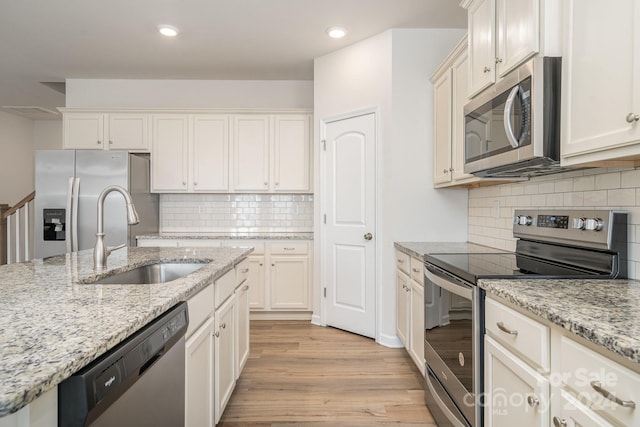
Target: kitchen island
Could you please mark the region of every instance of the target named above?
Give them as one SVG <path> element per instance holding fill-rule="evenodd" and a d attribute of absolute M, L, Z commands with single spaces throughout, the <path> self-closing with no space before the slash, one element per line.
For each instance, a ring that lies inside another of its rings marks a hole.
<path fill-rule="evenodd" d="M 93 269 L 92 250 L 84 251 L 0 267 L 0 335 L 0 417 L 18 411 L 109 350 L 180 301 L 184 301 L 230 270 L 251 252 L 253 248 L 144 248 L 130 247 L 113 252 L 109 257 L 107 269 L 97 274 Z M 111 285 L 81 284 L 141 266 L 158 262 L 209 263 L 202 268 L 182 278 L 166 283 L 138 285 L 115 284 Z"/>

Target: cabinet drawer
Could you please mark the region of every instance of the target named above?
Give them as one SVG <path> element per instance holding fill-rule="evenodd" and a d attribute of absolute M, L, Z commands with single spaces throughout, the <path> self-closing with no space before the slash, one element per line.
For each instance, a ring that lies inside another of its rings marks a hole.
<path fill-rule="evenodd" d="M 213 303 L 214 299 L 214 286 L 211 284 L 193 296 L 187 301 L 188 307 L 189 325 L 186 334 L 187 338 L 203 324 L 210 316 L 214 309 Z"/>
<path fill-rule="evenodd" d="M 236 286 L 240 285 L 242 283 L 248 278 L 250 270 L 249 261 L 248 257 L 243 260 L 235 266 L 236 276 Z"/>
<path fill-rule="evenodd" d="M 235 270 L 233 269 L 226 273 L 221 277 L 215 281 L 215 307 L 216 309 L 234 292 L 236 283 Z"/>
<path fill-rule="evenodd" d="M 275 242 L 271 244 L 271 253 L 274 254 L 308 254 L 308 246 L 306 242 Z"/>
<path fill-rule="evenodd" d="M 253 247 L 254 251 L 249 255 L 260 255 L 264 254 L 265 250 L 265 245 L 264 241 L 254 240 L 238 240 L 233 239 L 229 240 L 224 240 L 222 245 L 226 247 Z"/>
<path fill-rule="evenodd" d="M 411 257 L 409 255 L 399 251 L 396 251 L 396 265 L 398 269 L 408 274 L 409 274 L 410 270 L 410 259 Z"/>
<path fill-rule="evenodd" d="M 422 260 L 416 258 L 410 257 L 410 270 L 411 278 L 419 284 L 424 285 L 424 264 Z"/>
<path fill-rule="evenodd" d="M 486 332 L 509 349 L 515 352 L 536 366 L 549 371 L 549 336 L 550 332 L 548 327 L 493 300 L 486 298 L 485 322 Z"/>
<path fill-rule="evenodd" d="M 592 409 L 627 426 L 640 426 L 640 375 L 580 344 L 567 337 L 562 336 L 560 346 L 561 358 L 560 362 L 561 370 L 561 379 L 582 398 L 588 400 Z M 622 405 L 622 401 L 635 403 L 636 409 Z M 611 399 L 618 398 L 621 403 L 617 403 L 603 396 L 611 392 Z M 596 388 L 600 388 L 602 392 L 598 392 Z"/>
<path fill-rule="evenodd" d="M 560 390 L 560 400 L 561 404 L 559 407 L 552 410 L 552 421 L 553 425 L 557 425 L 573 427 L 615 427 L 603 419 L 564 390 Z"/>

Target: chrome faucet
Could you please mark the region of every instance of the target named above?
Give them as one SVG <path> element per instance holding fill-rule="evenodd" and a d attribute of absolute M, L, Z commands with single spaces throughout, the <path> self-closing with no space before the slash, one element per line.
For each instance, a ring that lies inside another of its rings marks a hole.
<path fill-rule="evenodd" d="M 126 243 L 113 247 L 105 247 L 104 242 L 104 200 L 109 193 L 116 191 L 120 193 L 125 199 L 127 211 L 127 220 L 129 225 L 133 225 L 138 224 L 139 218 L 130 195 L 125 189 L 119 186 L 109 186 L 104 189 L 98 197 L 97 208 L 97 231 L 96 235 L 97 239 L 93 254 L 94 264 L 94 269 L 98 270 L 106 268 L 108 255 L 115 250 L 125 247 Z"/>

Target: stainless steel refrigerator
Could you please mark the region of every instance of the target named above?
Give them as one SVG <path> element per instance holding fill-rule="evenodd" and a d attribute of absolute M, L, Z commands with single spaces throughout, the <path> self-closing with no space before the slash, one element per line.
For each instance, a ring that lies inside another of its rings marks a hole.
<path fill-rule="evenodd" d="M 104 213 L 105 245 L 112 246 L 124 243 L 134 247 L 136 235 L 158 232 L 159 216 L 159 195 L 150 193 L 150 164 L 148 155 L 131 154 L 125 151 L 63 150 L 37 150 L 35 158 L 35 232 L 34 237 L 35 257 L 39 258 L 93 248 L 96 241 L 98 196 L 105 187 L 112 185 L 122 186 L 129 191 L 140 218 L 139 224 L 132 226 L 128 225 L 124 198 L 114 191 L 106 197 Z"/>

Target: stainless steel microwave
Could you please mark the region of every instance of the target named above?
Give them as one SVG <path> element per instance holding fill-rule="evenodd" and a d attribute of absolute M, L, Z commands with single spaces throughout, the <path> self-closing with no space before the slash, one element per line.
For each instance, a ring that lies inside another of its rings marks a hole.
<path fill-rule="evenodd" d="M 560 101 L 561 57 L 536 57 L 513 71 L 465 105 L 464 112 L 464 172 L 486 177 L 525 177 L 560 172 Z"/>

